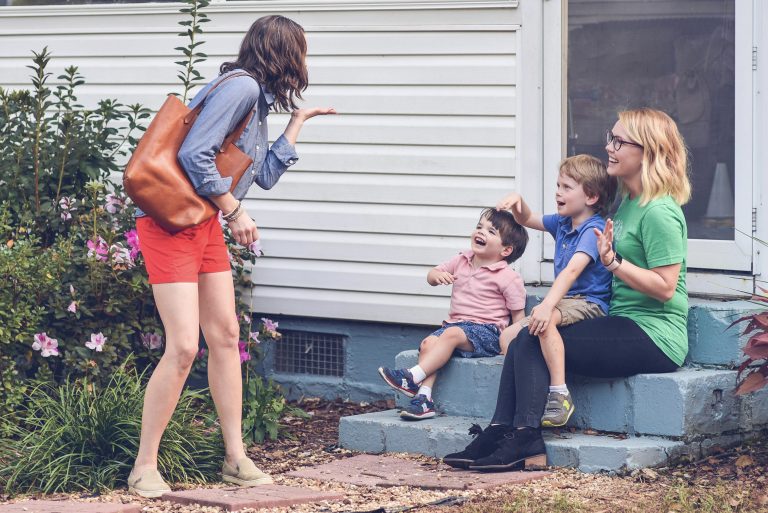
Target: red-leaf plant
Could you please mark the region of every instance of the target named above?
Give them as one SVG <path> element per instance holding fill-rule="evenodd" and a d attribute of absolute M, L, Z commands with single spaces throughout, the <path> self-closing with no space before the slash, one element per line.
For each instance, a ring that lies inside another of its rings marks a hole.
<path fill-rule="evenodd" d="M 751 336 L 743 348 L 746 359 L 738 368 L 737 380 L 749 368 L 744 378 L 737 385 L 736 394 L 740 395 L 754 392 L 768 385 L 768 311 L 762 311 L 739 318 L 731 324 L 728 328 L 745 321 L 749 321 L 742 334 Z M 758 286 L 761 293 L 752 296 L 752 301 L 763 306 L 768 304 L 768 290 Z M 761 363 L 755 367 L 749 367 L 756 362 Z"/>

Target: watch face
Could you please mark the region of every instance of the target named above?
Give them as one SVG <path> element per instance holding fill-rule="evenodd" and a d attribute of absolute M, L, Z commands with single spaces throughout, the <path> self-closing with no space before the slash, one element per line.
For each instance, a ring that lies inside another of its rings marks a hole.
<path fill-rule="evenodd" d="M 619 263 L 621 263 L 623 260 L 622 256 L 620 254 L 616 253 L 615 254 L 615 260 Z"/>

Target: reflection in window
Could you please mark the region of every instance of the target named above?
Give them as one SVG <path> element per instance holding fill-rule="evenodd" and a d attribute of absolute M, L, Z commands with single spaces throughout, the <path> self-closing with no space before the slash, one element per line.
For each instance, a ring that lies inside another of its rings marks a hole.
<path fill-rule="evenodd" d="M 657 108 L 670 114 L 678 124 L 690 152 L 693 195 L 691 202 L 684 207 L 690 238 L 734 240 L 734 151 L 735 113 L 734 0 L 703 2 L 696 0 L 620 0 L 570 0 L 568 7 L 568 154 L 589 153 L 605 160 L 604 131 L 613 125 L 620 110 L 645 106 Z"/>

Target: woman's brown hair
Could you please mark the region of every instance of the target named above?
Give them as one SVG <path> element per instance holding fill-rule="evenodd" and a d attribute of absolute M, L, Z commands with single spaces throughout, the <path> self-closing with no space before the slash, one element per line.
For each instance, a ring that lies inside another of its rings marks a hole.
<path fill-rule="evenodd" d="M 308 84 L 308 74 L 305 61 L 307 48 L 304 30 L 299 24 L 285 17 L 277 15 L 259 17 L 252 25 L 243 39 L 237 59 L 232 62 L 226 62 L 219 68 L 222 74 L 238 68 L 251 73 L 275 98 L 275 104 L 282 110 L 287 111 L 297 109 L 295 98 L 302 99 L 301 92 L 305 90 Z"/>

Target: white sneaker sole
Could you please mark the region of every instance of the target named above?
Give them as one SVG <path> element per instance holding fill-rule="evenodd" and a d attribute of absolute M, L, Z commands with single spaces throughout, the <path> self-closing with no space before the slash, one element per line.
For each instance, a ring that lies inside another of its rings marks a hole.
<path fill-rule="evenodd" d="M 147 498 L 157 498 L 161 497 L 165 494 L 171 492 L 171 489 L 148 490 L 144 490 L 138 489 L 132 486 L 129 486 L 128 489 L 129 492 L 142 497 Z"/>

